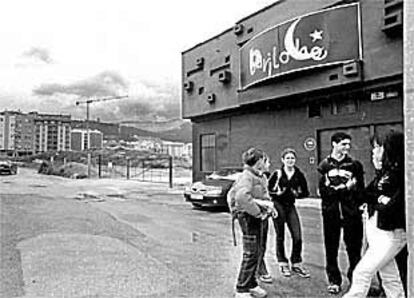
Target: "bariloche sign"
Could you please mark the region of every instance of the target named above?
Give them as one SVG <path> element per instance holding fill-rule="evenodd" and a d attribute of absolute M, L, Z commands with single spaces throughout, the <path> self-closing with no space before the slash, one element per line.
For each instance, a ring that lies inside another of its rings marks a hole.
<path fill-rule="evenodd" d="M 360 41 L 360 22 L 359 3 L 334 7 L 298 17 L 294 19 L 267 29 L 254 37 L 240 48 L 240 89 L 245 89 L 259 82 L 290 73 L 312 68 L 344 63 L 362 59 L 362 51 Z"/>

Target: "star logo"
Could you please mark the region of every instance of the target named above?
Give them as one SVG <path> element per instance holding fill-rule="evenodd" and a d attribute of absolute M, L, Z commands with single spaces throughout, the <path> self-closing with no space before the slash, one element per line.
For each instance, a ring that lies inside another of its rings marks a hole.
<path fill-rule="evenodd" d="M 312 42 L 315 42 L 317 40 L 322 40 L 322 35 L 323 31 L 322 30 L 318 30 L 316 29 L 310 34 L 308 35 L 312 38 Z"/>

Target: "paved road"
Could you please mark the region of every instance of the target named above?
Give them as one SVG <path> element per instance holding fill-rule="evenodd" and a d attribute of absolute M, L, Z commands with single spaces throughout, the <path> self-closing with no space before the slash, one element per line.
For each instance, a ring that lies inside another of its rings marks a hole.
<path fill-rule="evenodd" d="M 232 297 L 235 280 L 241 257 L 241 247 L 232 245 L 229 214 L 225 212 L 210 212 L 193 209 L 182 197 L 182 189 L 169 189 L 167 185 L 112 179 L 73 180 L 57 177 L 39 175 L 32 170 L 20 169 L 18 176 L 0 176 L 1 218 L 1 266 L 2 272 L 1 297 Z M 269 297 L 321 297 L 328 296 L 325 292 L 325 277 L 323 269 L 323 254 L 320 213 L 312 199 L 299 203 L 304 233 L 304 260 L 312 275 L 310 279 L 305 280 L 298 277 L 282 278 L 278 272 L 275 257 L 275 237 L 273 227 L 270 231 L 266 260 L 275 279 L 273 284 L 263 286 L 269 291 Z M 343 267 L 347 267 L 342 249 L 340 256 Z"/>

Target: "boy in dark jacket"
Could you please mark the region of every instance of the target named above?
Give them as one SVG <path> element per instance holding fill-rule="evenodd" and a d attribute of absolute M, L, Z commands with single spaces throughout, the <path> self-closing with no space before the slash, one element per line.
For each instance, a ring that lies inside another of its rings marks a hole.
<path fill-rule="evenodd" d="M 340 242 L 341 228 L 343 228 L 343 237 L 346 247 L 349 263 L 348 278 L 352 281 L 352 273 L 361 256 L 361 252 L 363 233 L 363 226 L 361 214 L 357 197 L 359 192 L 363 191 L 364 187 L 363 168 L 362 164 L 349 156 L 351 144 L 351 136 L 342 132 L 338 132 L 331 136 L 332 149 L 331 154 L 323 160 L 318 166 L 318 170 L 321 175 L 319 183 L 319 189 L 322 200 L 322 208 L 323 228 L 326 259 L 326 271 L 329 283 L 328 292 L 334 294 L 338 294 L 341 290 L 342 279 L 338 264 L 338 251 Z"/>

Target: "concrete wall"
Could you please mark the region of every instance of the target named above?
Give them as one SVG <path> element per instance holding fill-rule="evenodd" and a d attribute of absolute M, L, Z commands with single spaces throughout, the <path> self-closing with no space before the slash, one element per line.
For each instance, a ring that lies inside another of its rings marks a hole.
<path fill-rule="evenodd" d="M 309 118 L 307 104 L 304 100 L 297 100 L 292 103 L 286 103 L 282 106 L 275 106 L 269 105 L 246 109 L 242 112 L 232 114 L 220 117 L 210 118 L 206 121 L 193 123 L 193 161 L 193 179 L 198 180 L 208 173 L 200 173 L 200 135 L 212 133 L 216 134 L 216 169 L 225 166 L 241 165 L 241 153 L 250 147 L 255 146 L 262 148 L 272 157 L 272 169 L 280 166 L 280 152 L 287 147 L 294 147 L 298 153 L 297 165 L 304 171 L 307 176 L 312 194 L 316 195 L 318 177 L 317 170 L 318 161 L 326 155 L 330 148 L 330 142 L 328 142 L 321 155 L 321 144 L 312 151 L 305 150 L 304 143 L 307 138 L 311 137 L 320 142 L 321 133 L 325 131 L 342 130 L 350 130 L 354 138 L 354 145 L 355 156 L 362 160 L 367 170 L 367 181 L 373 176 L 373 170 L 371 170 L 369 137 L 374 131 L 374 125 L 402 123 L 403 118 L 401 93 L 399 98 L 391 99 L 375 102 L 370 102 L 370 93 L 360 93 L 358 100 L 359 107 L 357 112 L 352 114 L 332 115 L 332 98 L 321 102 L 322 117 Z M 355 128 L 365 127 L 363 135 Z"/>

